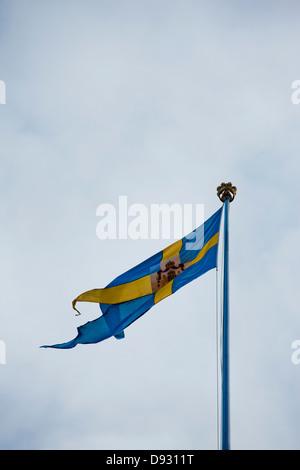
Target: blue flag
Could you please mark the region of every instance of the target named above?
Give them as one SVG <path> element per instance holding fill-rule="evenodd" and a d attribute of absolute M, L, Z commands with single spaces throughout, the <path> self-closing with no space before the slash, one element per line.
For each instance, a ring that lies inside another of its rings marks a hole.
<path fill-rule="evenodd" d="M 157 303 L 175 292 L 188 283 L 217 266 L 217 255 L 220 224 L 222 212 L 222 207 L 210 217 L 204 224 L 189 234 L 133 268 L 119 276 L 104 288 L 87 291 L 77 297 L 73 302 L 73 308 L 78 311 L 76 307 L 76 302 L 95 302 L 100 304 L 102 315 L 98 318 L 83 325 L 78 328 L 78 335 L 72 340 L 65 343 L 41 347 L 48 347 L 65 349 L 72 348 L 78 344 L 90 344 L 99 342 L 113 336 L 118 339 L 124 338 L 124 329 L 144 314 Z"/>

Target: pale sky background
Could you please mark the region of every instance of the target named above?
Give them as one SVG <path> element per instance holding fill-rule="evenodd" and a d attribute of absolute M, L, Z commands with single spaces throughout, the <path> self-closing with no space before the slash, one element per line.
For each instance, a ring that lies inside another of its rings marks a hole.
<path fill-rule="evenodd" d="M 1 264 L 0 339 L 6 343 L 6 365 L 0 365 L 0 449 L 216 449 L 216 305 L 215 271 L 211 271 L 156 306 L 127 329 L 122 342 L 112 338 L 95 345 L 80 345 L 70 351 L 42 349 L 38 346 L 72 340 L 78 326 L 100 315 L 97 304 L 81 306 L 82 316 L 75 318 L 71 300 L 86 290 L 107 285 L 112 279 L 167 246 L 166 240 L 99 240 L 96 235 L 96 209 L 100 203 L 118 204 L 119 195 L 127 195 L 129 203 L 204 204 L 206 219 L 220 207 L 215 188 L 223 181 L 232 181 L 239 191 L 230 208 L 231 443 L 233 449 L 300 449 L 300 365 L 293 365 L 291 343 L 300 338 L 299 283 L 299 242 L 300 106 L 291 103 L 292 81 L 299 80 L 300 8 L 299 1 L 101 0 L 51 0 L 0 0 L 0 79 L 6 82 L 6 105 L 0 105 L 1 239 Z"/>

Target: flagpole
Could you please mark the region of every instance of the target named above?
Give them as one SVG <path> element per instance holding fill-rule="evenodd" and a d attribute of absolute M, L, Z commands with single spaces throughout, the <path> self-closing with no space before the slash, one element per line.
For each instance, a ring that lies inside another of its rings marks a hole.
<path fill-rule="evenodd" d="M 229 203 L 233 201 L 237 189 L 230 183 L 223 183 L 217 188 L 218 196 L 224 204 L 224 255 L 223 278 L 223 304 L 222 327 L 221 368 L 222 385 L 221 396 L 221 450 L 230 450 L 230 405 L 229 360 Z"/>
<path fill-rule="evenodd" d="M 223 311 L 222 340 L 222 450 L 230 450 L 230 431 L 229 386 L 229 299 L 228 266 L 228 220 L 229 198 L 226 196 L 224 204 L 224 260 L 223 283 Z"/>

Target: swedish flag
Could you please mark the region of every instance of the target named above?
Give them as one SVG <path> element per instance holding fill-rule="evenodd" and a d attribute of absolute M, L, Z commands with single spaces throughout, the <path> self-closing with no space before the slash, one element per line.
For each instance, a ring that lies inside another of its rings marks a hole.
<path fill-rule="evenodd" d="M 99 303 L 102 313 L 100 317 L 79 327 L 77 337 L 66 343 L 42 347 L 49 347 L 66 349 L 72 348 L 78 344 L 87 344 L 96 343 L 113 336 L 118 339 L 124 338 L 124 329 L 144 314 L 157 303 L 175 292 L 188 283 L 217 266 L 217 255 L 220 224 L 222 212 L 221 208 L 194 231 L 115 279 L 107 287 L 100 289 L 95 289 L 85 292 L 77 297 L 73 302 L 73 307 L 76 311 L 76 303 L 82 301 Z"/>

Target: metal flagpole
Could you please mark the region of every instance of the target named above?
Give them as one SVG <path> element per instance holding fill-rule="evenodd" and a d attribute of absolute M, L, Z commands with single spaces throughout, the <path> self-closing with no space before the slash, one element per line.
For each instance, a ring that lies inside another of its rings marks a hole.
<path fill-rule="evenodd" d="M 222 381 L 221 386 L 221 450 L 230 450 L 230 398 L 229 375 L 229 265 L 229 225 L 228 221 L 229 215 L 229 203 L 233 201 L 237 190 L 237 188 L 230 183 L 222 183 L 217 189 L 218 196 L 224 204 L 224 256 L 223 279 L 223 304 L 222 327 L 221 372 Z"/>

